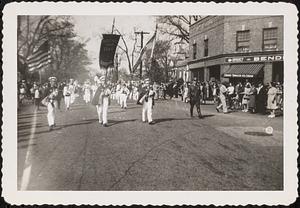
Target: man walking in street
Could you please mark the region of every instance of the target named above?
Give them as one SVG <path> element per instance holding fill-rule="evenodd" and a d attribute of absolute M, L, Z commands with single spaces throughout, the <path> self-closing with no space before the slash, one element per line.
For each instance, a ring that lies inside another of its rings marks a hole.
<path fill-rule="evenodd" d="M 96 106 L 99 122 L 101 124 L 105 127 L 108 127 L 107 123 L 108 123 L 107 115 L 108 109 L 108 107 L 110 103 L 110 98 L 111 90 L 110 90 L 108 85 L 105 82 L 105 77 L 103 76 L 99 78 L 99 82 L 98 87 L 95 93 L 95 96 L 93 97 L 92 104 Z"/>
<path fill-rule="evenodd" d="M 198 116 L 200 119 L 203 118 L 201 111 L 200 104 L 200 88 L 198 84 L 197 85 L 197 80 L 195 77 L 194 79 L 190 86 L 189 90 L 190 106 L 190 116 L 193 117 L 193 111 L 195 104 L 197 110 Z"/>
<path fill-rule="evenodd" d="M 144 122 L 144 123 L 148 121 L 148 122 L 150 125 L 154 124 L 152 117 L 152 113 L 154 104 L 154 99 L 155 93 L 153 90 L 152 86 L 150 86 L 150 82 L 149 79 L 145 79 L 145 84 L 140 94 L 137 104 L 141 104 L 143 105 L 142 112 L 142 122 Z"/>
<path fill-rule="evenodd" d="M 219 112 L 220 108 L 223 107 L 223 113 L 226 113 L 224 114 L 228 113 L 226 101 L 226 97 L 227 89 L 225 85 L 223 83 L 219 82 L 218 81 L 219 89 L 219 94 L 220 102 L 221 102 L 219 106 L 216 107 L 217 112 Z"/>
<path fill-rule="evenodd" d="M 127 98 L 130 92 L 125 83 L 124 82 L 120 89 L 120 102 L 121 108 L 122 108 L 126 109 L 127 107 Z"/>

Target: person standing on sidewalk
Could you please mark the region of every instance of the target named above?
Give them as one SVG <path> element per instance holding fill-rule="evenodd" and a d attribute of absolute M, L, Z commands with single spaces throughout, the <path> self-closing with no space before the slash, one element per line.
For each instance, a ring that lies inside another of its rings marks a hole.
<path fill-rule="evenodd" d="M 195 77 L 189 88 L 190 107 L 190 116 L 193 117 L 193 110 L 195 105 L 196 105 L 197 113 L 198 111 L 198 116 L 200 119 L 203 118 L 201 111 L 200 104 L 201 94 L 199 85 L 197 84 L 197 80 Z"/>
<path fill-rule="evenodd" d="M 218 113 L 220 109 L 222 106 L 223 112 L 224 113 L 226 113 L 224 114 L 228 113 L 226 101 L 226 97 L 227 89 L 225 85 L 223 83 L 219 82 L 218 81 L 219 89 L 219 98 L 221 103 L 216 108 L 216 109 Z"/>

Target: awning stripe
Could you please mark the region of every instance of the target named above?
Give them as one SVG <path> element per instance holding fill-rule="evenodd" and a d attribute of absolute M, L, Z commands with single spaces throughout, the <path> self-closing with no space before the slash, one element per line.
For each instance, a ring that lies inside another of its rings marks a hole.
<path fill-rule="evenodd" d="M 241 75 L 245 75 L 249 77 L 253 77 L 257 75 L 264 66 L 264 64 L 234 64 L 236 65 L 231 65 L 228 71 L 223 74 L 224 77 L 232 77 Z"/>

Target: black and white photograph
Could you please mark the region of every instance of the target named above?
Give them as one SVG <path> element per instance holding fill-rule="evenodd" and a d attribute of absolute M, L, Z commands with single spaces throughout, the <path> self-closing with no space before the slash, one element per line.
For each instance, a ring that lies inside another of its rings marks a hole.
<path fill-rule="evenodd" d="M 158 5 L 122 4 L 95 4 L 98 8 L 91 9 L 91 4 L 84 5 L 89 10 L 84 10 L 77 4 L 64 10 L 55 4 L 49 4 L 49 13 L 45 12 L 47 4 L 24 4 L 24 6 L 32 6 L 32 10 L 21 9 L 20 5 L 12 5 L 19 9 L 14 15 L 12 34 L 4 33 L 4 37 L 16 45 L 4 57 L 14 64 L 7 69 L 4 61 L 4 111 L 4 115 L 14 127 L 4 123 L 3 129 L 9 132 L 10 136 L 4 132 L 3 140 L 11 140 L 9 145 L 3 144 L 13 155 L 9 164 L 16 172 L 3 176 L 15 181 L 9 187 L 19 194 L 41 194 L 45 198 L 56 195 L 77 193 L 76 197 L 68 199 L 70 203 L 82 203 L 82 191 L 91 193 L 96 198 L 109 194 L 111 198 L 128 193 L 133 199 L 116 202 L 123 204 L 134 202 L 144 203 L 135 198 L 132 191 L 143 194 L 152 193 L 155 203 L 168 203 L 168 197 L 155 200 L 155 194 L 162 192 L 172 194 L 173 192 L 201 194 L 225 193 L 220 203 L 230 204 L 225 196 L 234 197 L 239 193 L 248 200 L 252 198 L 242 192 L 256 194 L 257 201 L 253 200 L 253 204 L 268 203 L 259 197 L 262 192 L 270 193 L 273 201 L 280 200 L 280 193 L 285 196 L 295 197 L 297 180 L 295 169 L 297 142 L 296 103 L 297 93 L 297 50 L 296 33 L 291 35 L 287 31 L 294 31 L 297 14 L 294 9 L 289 15 L 282 10 L 271 12 L 274 5 L 269 3 L 271 10 L 264 10 L 257 2 L 257 13 L 222 12 L 218 5 L 215 10 L 196 8 L 192 4 L 172 4 L 160 13 L 156 11 Z M 11 73 L 11 80 L 6 80 L 5 73 Z M 108 198 L 103 203 L 114 204 Z M 287 20 L 291 16 L 295 18 L 295 22 Z M 189 198 L 184 195 L 183 203 Z M 112 11 L 105 10 L 110 5 Z M 191 198 L 192 204 L 198 201 Z M 187 9 L 179 10 L 185 5 Z"/>

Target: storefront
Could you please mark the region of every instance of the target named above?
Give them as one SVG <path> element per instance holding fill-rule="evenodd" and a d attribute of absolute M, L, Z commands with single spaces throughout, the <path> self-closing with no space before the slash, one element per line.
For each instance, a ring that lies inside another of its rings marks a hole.
<path fill-rule="evenodd" d="M 261 82 L 265 84 L 272 81 L 279 82 L 283 83 L 283 55 L 261 55 L 259 56 L 233 57 L 225 58 L 225 64 L 228 68 L 228 70 L 222 74 L 222 77 L 226 79 L 227 77 L 227 81 L 234 83 L 241 82 L 245 82 L 246 78 L 250 82 L 256 83 Z"/>

